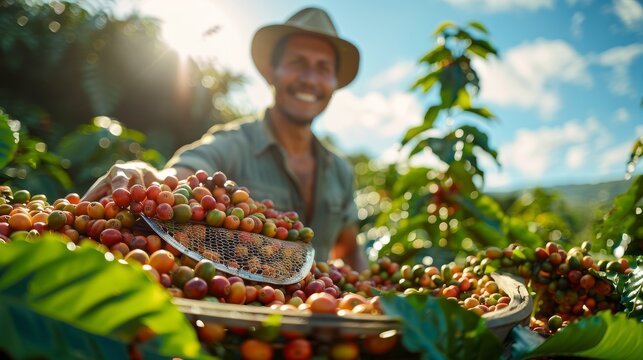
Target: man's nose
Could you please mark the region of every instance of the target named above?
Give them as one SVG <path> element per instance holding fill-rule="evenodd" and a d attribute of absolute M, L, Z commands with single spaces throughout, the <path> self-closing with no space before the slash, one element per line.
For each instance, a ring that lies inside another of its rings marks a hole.
<path fill-rule="evenodd" d="M 315 82 L 317 81 L 319 77 L 319 72 L 314 69 L 315 68 L 309 67 L 302 70 L 300 76 L 300 80 L 310 82 Z"/>

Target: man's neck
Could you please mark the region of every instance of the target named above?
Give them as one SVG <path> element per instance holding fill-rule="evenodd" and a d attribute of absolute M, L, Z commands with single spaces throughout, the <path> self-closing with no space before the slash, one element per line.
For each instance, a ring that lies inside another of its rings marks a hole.
<path fill-rule="evenodd" d="M 272 108 L 268 110 L 269 112 L 270 126 L 274 136 L 277 141 L 285 150 L 290 156 L 299 156 L 312 154 L 312 148 L 313 134 L 310 125 L 304 125 L 296 124 L 286 118 L 286 115 L 274 108 Z"/>

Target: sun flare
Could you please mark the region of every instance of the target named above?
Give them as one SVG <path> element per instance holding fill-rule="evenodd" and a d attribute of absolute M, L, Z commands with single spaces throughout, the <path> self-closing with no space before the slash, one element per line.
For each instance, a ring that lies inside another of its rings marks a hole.
<path fill-rule="evenodd" d="M 160 0 L 141 2 L 144 12 L 161 19 L 161 35 L 163 40 L 184 59 L 190 57 L 196 60 L 205 61 L 214 60 L 225 65 L 239 63 L 240 57 L 248 55 L 244 43 L 240 38 L 240 29 L 243 25 L 242 19 L 232 18 L 213 1 L 201 0 L 192 0 L 178 6 L 174 1 Z"/>

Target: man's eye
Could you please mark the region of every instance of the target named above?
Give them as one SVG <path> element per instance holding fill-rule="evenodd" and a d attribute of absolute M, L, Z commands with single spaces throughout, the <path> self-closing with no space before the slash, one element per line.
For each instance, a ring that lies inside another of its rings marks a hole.
<path fill-rule="evenodd" d="M 331 67 L 327 65 L 322 65 L 318 67 L 318 70 L 321 75 L 322 74 L 327 75 L 332 73 L 333 71 Z"/>

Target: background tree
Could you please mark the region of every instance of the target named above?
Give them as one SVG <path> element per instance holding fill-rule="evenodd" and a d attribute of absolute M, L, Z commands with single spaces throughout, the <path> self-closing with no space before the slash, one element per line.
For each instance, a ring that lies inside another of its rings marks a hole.
<path fill-rule="evenodd" d="M 158 150 L 165 159 L 180 146 L 196 139 L 213 124 L 227 121 L 240 115 L 229 103 L 226 97 L 230 90 L 243 82 L 243 77 L 211 64 L 198 64 L 190 59 L 181 63 L 179 56 L 161 40 L 159 20 L 133 14 L 124 19 L 116 19 L 111 12 L 109 2 L 53 2 L 47 4 L 22 0 L 0 0 L 0 79 L 0 105 L 10 117 L 20 121 L 22 130 L 41 140 L 52 151 L 63 137 L 97 116 L 105 116 L 117 120 L 124 126 L 145 133 L 148 147 Z M 71 175 L 76 191 L 83 191 L 89 184 L 83 179 L 76 179 Z M 81 168 L 87 164 L 69 164 Z"/>

